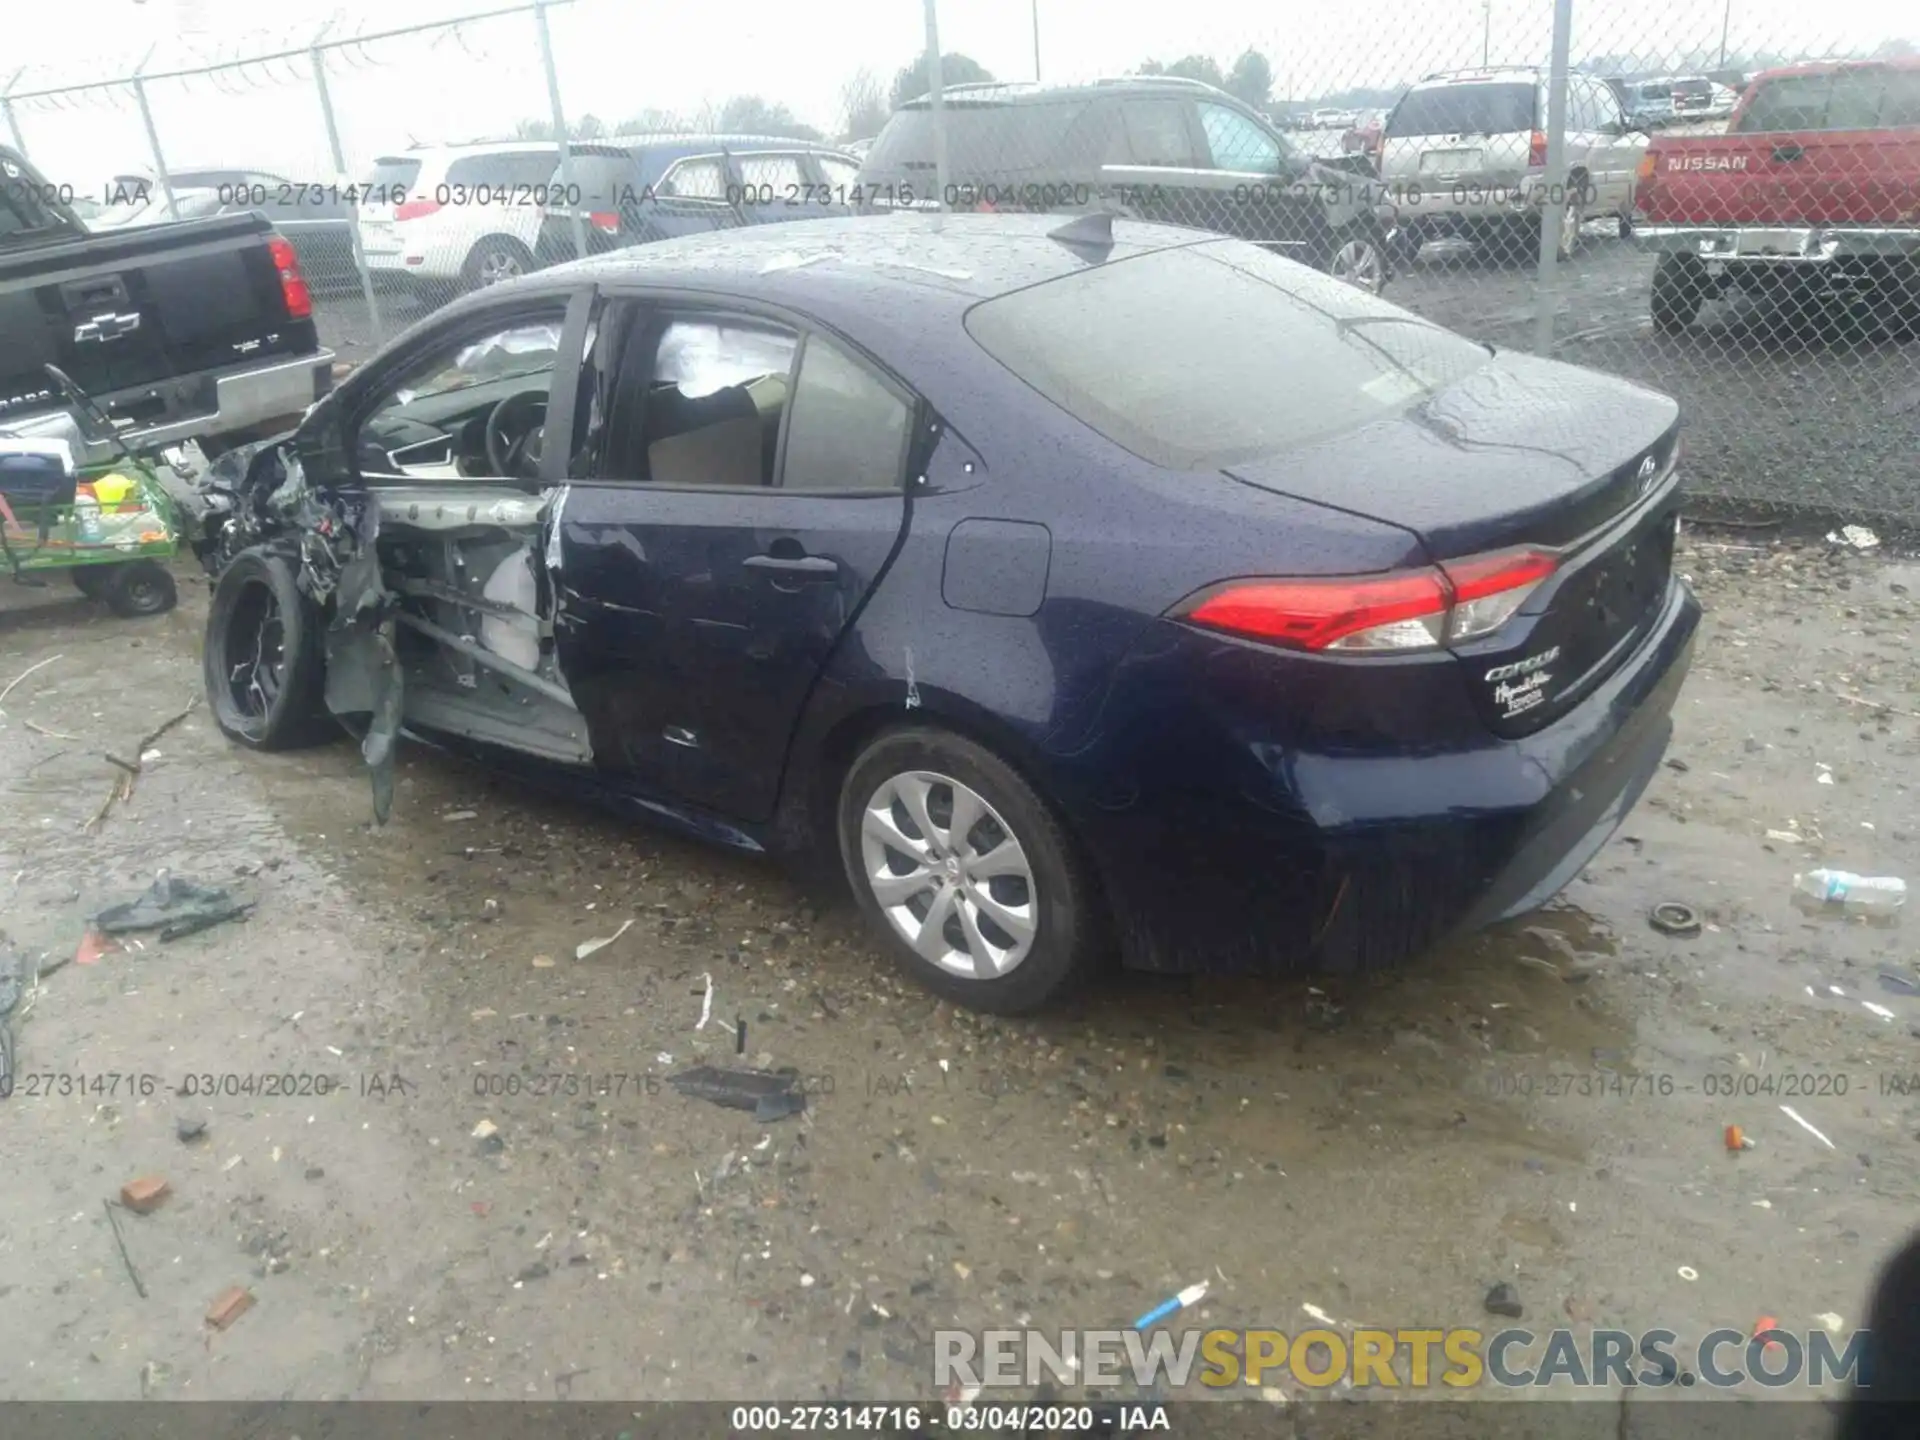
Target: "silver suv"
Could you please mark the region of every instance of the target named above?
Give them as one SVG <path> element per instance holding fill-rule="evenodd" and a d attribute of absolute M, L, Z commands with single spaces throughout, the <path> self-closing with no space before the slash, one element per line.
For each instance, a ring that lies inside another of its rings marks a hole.
<path fill-rule="evenodd" d="M 1568 79 L 1566 152 L 1568 183 L 1549 184 L 1546 169 L 1547 76 L 1543 70 L 1508 67 L 1433 75 L 1410 87 L 1386 119 L 1381 142 L 1380 173 L 1397 208 L 1399 233 L 1408 260 L 1427 239 L 1456 234 L 1494 248 L 1525 253 L 1537 246 L 1541 216 L 1549 204 L 1563 209 L 1561 256 L 1569 259 L 1579 247 L 1582 224 L 1597 216 L 1615 216 L 1622 238 L 1628 233 L 1637 168 L 1649 138 L 1631 126 L 1611 89 L 1599 80 L 1576 74 Z"/>

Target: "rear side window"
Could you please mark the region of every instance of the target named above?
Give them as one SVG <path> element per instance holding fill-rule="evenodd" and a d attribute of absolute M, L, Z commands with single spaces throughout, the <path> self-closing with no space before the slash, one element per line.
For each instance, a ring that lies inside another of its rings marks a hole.
<path fill-rule="evenodd" d="M 1735 133 L 1896 129 L 1920 126 L 1920 70 L 1866 68 L 1813 75 L 1783 76 L 1760 84 L 1733 127 Z"/>
<path fill-rule="evenodd" d="M 467 156 L 456 160 L 448 167 L 447 184 L 460 186 L 478 186 L 532 189 L 546 185 L 557 165 L 557 150 L 482 156 Z M 513 200 L 520 200 L 520 196 L 508 196 Z"/>
<path fill-rule="evenodd" d="M 658 187 L 659 194 L 676 198 L 725 201 L 728 183 L 720 161 L 717 157 L 679 161 L 663 177 Z"/>
<path fill-rule="evenodd" d="M 808 491 L 896 491 L 901 486 L 911 411 L 905 400 L 835 345 L 816 334 L 806 338 L 790 411 L 781 484 L 786 489 Z"/>
<path fill-rule="evenodd" d="M 595 212 L 616 211 L 623 201 L 630 201 L 637 196 L 636 168 L 632 159 L 624 153 L 589 152 L 584 154 L 576 151 L 571 157 L 573 183 L 580 197 L 580 208 Z M 559 207 L 569 198 L 562 167 L 556 163 L 546 179 L 548 204 Z"/>
<path fill-rule="evenodd" d="M 1194 144 L 1184 104 L 1176 100 L 1143 100 L 1121 106 L 1126 144 L 1121 158 L 1139 166 L 1175 168 L 1200 168 L 1205 163 Z"/>
<path fill-rule="evenodd" d="M 1536 88 L 1529 83 L 1458 84 L 1411 92 L 1404 97 L 1388 121 L 1385 132 L 1390 137 L 1412 137 L 1455 134 L 1488 135 L 1531 131 L 1536 128 Z"/>
<path fill-rule="evenodd" d="M 799 158 L 790 154 L 756 154 L 737 156 L 736 161 L 742 183 L 749 191 L 747 198 L 750 203 L 792 203 L 798 199 L 806 180 Z"/>
<path fill-rule="evenodd" d="M 1055 170 L 1075 162 L 1096 165 L 1104 158 L 1097 150 L 1081 156 L 1078 141 L 1088 130 L 1075 126 L 1089 106 L 1085 100 L 1053 103 L 992 104 L 949 103 L 942 110 L 948 136 L 948 167 L 951 184 L 963 185 L 1021 172 Z M 916 179 L 930 186 L 936 168 L 931 109 L 913 108 L 896 111 L 876 140 L 862 170 L 867 177 L 897 183 Z"/>
<path fill-rule="evenodd" d="M 1342 433 L 1406 408 L 1481 367 L 1489 356 L 1482 347 L 1341 282 L 1238 241 L 1219 240 L 1104 265 L 991 300 L 972 309 L 965 323 L 974 340 L 1034 389 L 1115 443 L 1153 463 L 1179 471 L 1227 466 Z"/>

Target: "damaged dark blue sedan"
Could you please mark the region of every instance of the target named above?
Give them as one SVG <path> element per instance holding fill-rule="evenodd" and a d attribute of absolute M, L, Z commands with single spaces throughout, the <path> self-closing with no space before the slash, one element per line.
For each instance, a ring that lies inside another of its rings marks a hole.
<path fill-rule="evenodd" d="M 218 575 L 204 653 L 213 713 L 240 744 L 283 749 L 343 723 L 362 737 L 384 819 L 393 746 L 404 734 L 471 750 L 598 801 L 738 847 L 829 862 L 910 972 L 959 1003 L 1000 1012 L 1036 1007 L 1110 952 L 1143 969 L 1349 969 L 1387 964 L 1552 898 L 1611 835 L 1660 764 L 1700 611 L 1671 568 L 1678 510 L 1676 405 L 1637 384 L 1474 343 L 1333 279 L 1238 241 L 1094 217 L 905 215 L 744 230 L 620 252 L 484 291 L 414 327 L 318 404 L 293 436 L 226 457 L 207 482 L 201 554 Z"/>

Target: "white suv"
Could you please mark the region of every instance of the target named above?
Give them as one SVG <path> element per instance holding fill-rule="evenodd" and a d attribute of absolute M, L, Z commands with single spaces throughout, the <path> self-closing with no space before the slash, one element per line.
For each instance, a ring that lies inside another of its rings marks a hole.
<path fill-rule="evenodd" d="M 1547 175 L 1547 76 L 1535 69 L 1488 69 L 1429 77 L 1409 89 L 1385 120 L 1380 150 L 1380 173 L 1397 208 L 1398 231 L 1408 257 L 1427 239 L 1453 234 L 1525 253 L 1537 240 L 1542 213 L 1551 204 L 1563 209 L 1562 256 L 1570 258 L 1580 243 L 1581 224 L 1595 216 L 1614 215 L 1623 238 L 1630 226 L 1636 171 L 1649 139 L 1629 124 L 1611 87 L 1586 75 L 1569 75 L 1566 120 L 1567 184 L 1550 184 Z"/>
<path fill-rule="evenodd" d="M 552 142 L 526 141 L 418 149 L 380 157 L 363 189 L 358 220 L 368 267 L 378 277 L 396 279 L 443 299 L 531 272 L 547 193 L 558 162 L 558 146 Z"/>

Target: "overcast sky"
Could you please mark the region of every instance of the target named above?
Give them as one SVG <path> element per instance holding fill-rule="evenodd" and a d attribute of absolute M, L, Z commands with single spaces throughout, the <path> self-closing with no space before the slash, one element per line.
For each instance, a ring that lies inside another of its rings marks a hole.
<path fill-rule="evenodd" d="M 830 133 L 839 123 L 844 82 L 864 66 L 886 83 L 925 41 L 920 0 L 717 0 L 576 0 L 551 12 L 556 59 L 568 113 L 616 122 L 649 107 L 690 115 L 735 93 L 760 93 Z M 1425 71 L 1480 63 L 1484 0 L 1166 0 L 1038 0 L 1042 73 L 1049 80 L 1122 73 L 1145 59 L 1208 53 L 1225 65 L 1250 46 L 1272 62 L 1276 99 L 1362 84 L 1391 84 Z M 151 71 L 302 45 L 331 20 L 336 37 L 499 8 L 513 0 L 11 0 L 7 63 L 28 68 L 14 83 L 16 93 L 133 72 L 152 45 Z M 464 140 L 549 113 L 533 20 L 526 15 L 470 23 L 454 34 L 373 43 L 329 58 L 329 77 L 351 174 L 374 155 L 414 141 Z M 1574 55 L 1622 51 L 1646 56 L 1651 69 L 1689 49 L 1717 50 L 1727 15 L 1730 48 L 1815 53 L 1867 48 L 1894 36 L 1920 40 L 1920 5 L 1903 0 L 1574 0 Z M 281 65 L 148 86 L 154 117 L 169 166 L 216 165 L 323 174 L 330 168 L 316 97 L 304 66 Z M 15 113 L 31 156 L 54 178 L 88 190 L 112 173 L 147 166 L 150 153 L 131 94 L 121 90 L 71 98 L 57 109 L 38 99 L 18 103 Z M 1031 79 L 1035 68 L 1031 0 L 945 0 L 939 21 L 942 49 L 970 54 L 1000 78 Z M 1496 62 L 1546 63 L 1552 26 L 1550 0 L 1491 0 L 1491 55 Z"/>

